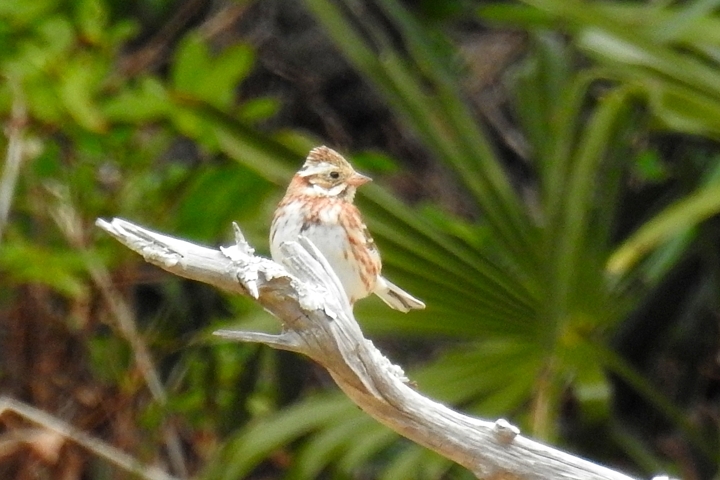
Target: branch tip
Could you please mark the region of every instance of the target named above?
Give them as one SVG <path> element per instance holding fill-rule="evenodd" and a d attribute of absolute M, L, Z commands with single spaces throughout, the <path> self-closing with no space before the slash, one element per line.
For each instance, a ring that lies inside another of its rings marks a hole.
<path fill-rule="evenodd" d="M 246 255 L 250 256 L 254 255 L 254 250 L 249 244 L 245 238 L 239 226 L 236 222 L 232 223 L 235 240 L 236 246 L 243 251 Z"/>
<path fill-rule="evenodd" d="M 252 332 L 232 330 L 223 330 L 214 331 L 213 335 L 229 340 L 240 342 L 255 343 L 259 343 L 280 349 L 294 351 L 301 351 L 301 345 L 298 341 L 296 336 L 291 332 L 286 332 L 280 335 L 276 335 L 257 332 Z"/>

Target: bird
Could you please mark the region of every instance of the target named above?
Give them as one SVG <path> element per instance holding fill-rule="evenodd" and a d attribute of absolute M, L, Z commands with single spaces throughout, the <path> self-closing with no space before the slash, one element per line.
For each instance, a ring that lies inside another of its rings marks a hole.
<path fill-rule="evenodd" d="M 280 262 L 282 258 L 281 246 L 286 242 L 295 241 L 302 235 L 311 241 L 324 256 L 340 281 L 351 304 L 372 294 L 376 295 L 392 308 L 404 312 L 425 308 L 425 304 L 388 280 L 381 275 L 382 263 L 380 253 L 357 207 L 353 202 L 358 187 L 371 181 L 371 178 L 355 171 L 349 162 L 337 152 L 325 146 L 319 146 L 310 151 L 302 167 L 292 178 L 284 196 L 275 210 L 270 231 L 270 248 L 273 261 Z"/>

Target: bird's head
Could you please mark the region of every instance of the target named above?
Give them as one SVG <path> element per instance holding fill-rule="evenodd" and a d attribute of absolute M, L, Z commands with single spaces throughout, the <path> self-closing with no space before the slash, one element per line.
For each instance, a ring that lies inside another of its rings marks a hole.
<path fill-rule="evenodd" d="M 318 196 L 337 197 L 352 201 L 357 187 L 371 181 L 371 178 L 356 172 L 350 164 L 339 153 L 325 146 L 315 147 L 310 151 L 303 166 L 295 176 L 304 186 L 305 194 Z"/>

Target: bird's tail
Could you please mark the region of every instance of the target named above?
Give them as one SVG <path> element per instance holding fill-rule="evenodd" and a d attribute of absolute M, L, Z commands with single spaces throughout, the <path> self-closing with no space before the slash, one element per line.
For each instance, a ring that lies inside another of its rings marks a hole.
<path fill-rule="evenodd" d="M 424 309 L 425 305 L 422 301 L 414 297 L 380 275 L 378 279 L 374 293 L 383 300 L 386 304 L 392 308 L 403 312 L 407 312 L 414 309 Z"/>

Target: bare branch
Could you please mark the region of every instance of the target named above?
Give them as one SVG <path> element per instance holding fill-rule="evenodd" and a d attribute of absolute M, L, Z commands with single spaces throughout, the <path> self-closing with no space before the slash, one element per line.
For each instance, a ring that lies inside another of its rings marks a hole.
<path fill-rule="evenodd" d="M 272 347 L 303 353 L 325 367 L 342 390 L 364 411 L 397 432 L 471 470 L 477 477 L 486 479 L 515 478 L 529 479 L 570 478 L 581 480 L 627 480 L 631 477 L 563 452 L 520 435 L 517 429 L 504 420 L 490 422 L 464 415 L 425 397 L 409 386 L 402 369 L 392 364 L 363 336 L 337 278 L 315 247 L 305 240 L 284 244 L 284 267 L 270 260 L 255 256 L 236 227 L 237 246 L 219 250 L 203 247 L 151 231 L 120 219 L 110 221 L 98 220 L 97 225 L 150 262 L 174 274 L 207 283 L 232 292 L 250 296 L 283 323 L 284 331 L 280 336 L 252 332 L 218 331 L 216 335 L 237 341 L 262 343 Z"/>

